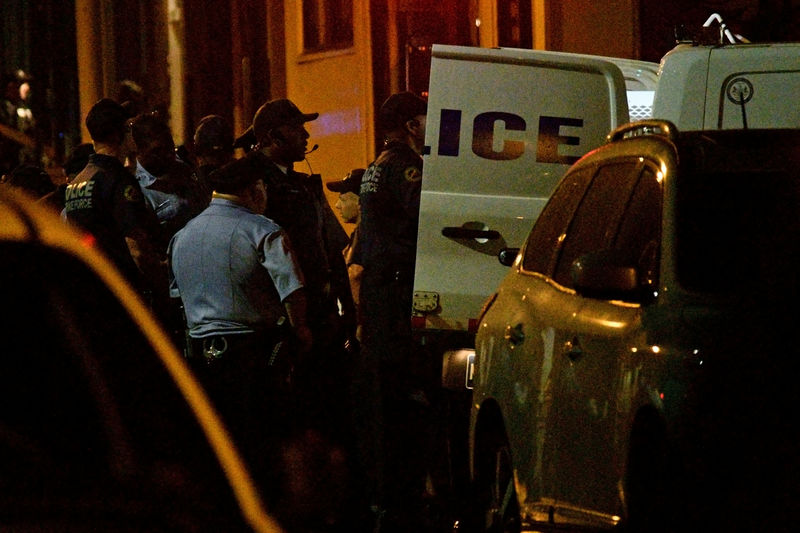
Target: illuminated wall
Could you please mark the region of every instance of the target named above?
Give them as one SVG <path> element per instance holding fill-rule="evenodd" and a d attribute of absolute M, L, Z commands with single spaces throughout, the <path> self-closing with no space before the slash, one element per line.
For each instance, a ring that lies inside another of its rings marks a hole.
<path fill-rule="evenodd" d="M 308 164 L 295 164 L 299 171 L 321 173 L 324 181 L 339 180 L 351 169 L 365 167 L 373 157 L 372 82 L 369 7 L 367 0 L 350 0 L 334 7 L 352 9 L 344 13 L 339 12 L 340 19 L 330 20 L 331 10 L 325 11 L 325 2 L 311 2 L 300 0 L 286 0 L 284 4 L 285 12 L 285 61 L 286 95 L 304 112 L 319 112 L 319 118 L 307 124 L 310 135 L 309 146 L 318 144 L 319 148 L 307 158 Z M 341 19 L 352 19 L 352 33 L 342 27 L 349 22 Z M 335 195 L 329 193 L 330 202 L 335 204 Z"/>

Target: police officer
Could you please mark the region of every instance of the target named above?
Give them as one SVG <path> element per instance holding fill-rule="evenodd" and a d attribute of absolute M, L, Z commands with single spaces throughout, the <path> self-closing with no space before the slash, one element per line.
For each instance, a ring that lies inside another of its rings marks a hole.
<path fill-rule="evenodd" d="M 190 166 L 177 157 L 173 137 L 169 127 L 165 120 L 156 114 L 147 113 L 136 116 L 129 124 L 136 149 L 135 173 L 146 201 L 155 212 L 160 224 L 162 244 L 165 248 L 173 234 L 193 217 L 205 208 L 208 203 L 208 199 L 203 192 Z"/>
<path fill-rule="evenodd" d="M 169 246 L 172 295 L 179 295 L 185 310 L 192 355 L 200 375 L 267 494 L 267 499 L 274 502 L 275 494 L 270 492 L 279 486 L 276 471 L 280 440 L 287 435 L 291 402 L 290 392 L 285 386 L 294 356 L 301 356 L 309 350 L 312 338 L 306 320 L 306 297 L 302 275 L 298 270 L 289 239 L 281 227 L 262 215 L 267 203 L 267 193 L 261 177 L 261 169 L 246 158 L 232 162 L 211 173 L 208 180 L 214 189 L 210 205 L 175 234 Z"/>
<path fill-rule="evenodd" d="M 90 154 L 88 164 L 66 187 L 64 212 L 67 219 L 77 224 L 93 235 L 100 247 L 130 281 L 135 286 L 142 291 L 167 295 L 166 272 L 163 267 L 162 258 L 154 243 L 154 237 L 158 229 L 156 217 L 146 204 L 137 181 L 122 165 L 122 147 L 127 135 L 127 114 L 120 104 L 105 97 L 94 104 L 87 115 L 85 122 L 94 144 L 94 153 Z"/>
<path fill-rule="evenodd" d="M 421 154 L 424 143 L 427 102 L 409 91 L 390 95 L 381 107 L 378 118 L 385 140 L 384 149 L 363 175 L 360 192 L 360 261 L 364 268 L 360 293 L 362 324 L 361 355 L 355 385 L 361 396 L 355 406 L 365 409 L 362 443 L 368 446 L 362 451 L 363 461 L 375 463 L 364 468 L 377 474 L 371 481 L 372 502 L 379 514 L 386 513 L 387 525 L 399 530 L 419 530 L 419 524 L 399 523 L 420 516 L 421 497 L 424 490 L 420 428 L 418 422 L 419 408 L 425 405 L 424 384 L 419 378 L 420 370 L 412 355 L 410 322 L 422 170 Z"/>
<path fill-rule="evenodd" d="M 219 115 L 207 115 L 201 119 L 194 133 L 193 139 L 197 178 L 203 190 L 210 190 L 207 180 L 209 173 L 233 160 L 234 150 L 234 142 L 232 129 L 227 120 Z"/>
<path fill-rule="evenodd" d="M 314 337 L 314 345 L 307 363 L 298 369 L 297 381 L 308 425 L 326 431 L 339 431 L 331 421 L 338 416 L 330 410 L 341 405 L 338 389 L 343 385 L 338 377 L 346 338 L 355 333 L 355 313 L 345 264 L 341 252 L 348 242 L 347 235 L 324 196 L 321 177 L 294 171 L 293 164 L 307 158 L 309 134 L 304 123 L 317 119 L 318 113 L 303 114 L 289 99 L 276 99 L 265 103 L 256 112 L 253 122 L 253 131 L 259 146 L 244 157 L 259 167 L 268 191 L 268 200 L 265 214 L 285 229 L 291 240 L 304 278 L 308 304 L 308 322 Z"/>

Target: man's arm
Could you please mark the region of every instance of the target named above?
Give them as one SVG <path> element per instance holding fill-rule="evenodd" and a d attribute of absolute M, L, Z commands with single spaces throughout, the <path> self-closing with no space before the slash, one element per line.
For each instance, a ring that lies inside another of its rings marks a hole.
<path fill-rule="evenodd" d="M 160 296 L 168 294 L 168 287 L 166 262 L 162 260 L 161 255 L 157 252 L 149 235 L 141 228 L 135 228 L 126 235 L 125 240 L 131 255 L 136 265 L 143 275 L 145 282 L 151 289 L 155 295 Z"/>
<path fill-rule="evenodd" d="M 299 352 L 302 354 L 308 353 L 311 349 L 313 340 L 311 332 L 306 321 L 306 312 L 307 304 L 304 290 L 301 288 L 294 291 L 285 298 L 283 302 L 290 323 L 294 331 L 299 343 Z"/>

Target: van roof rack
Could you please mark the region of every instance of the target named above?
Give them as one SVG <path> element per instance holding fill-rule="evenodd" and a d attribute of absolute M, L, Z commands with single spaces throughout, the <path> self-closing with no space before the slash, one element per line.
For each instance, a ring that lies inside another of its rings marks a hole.
<path fill-rule="evenodd" d="M 670 140 L 674 140 L 678 134 L 677 127 L 671 121 L 651 119 L 633 122 L 619 126 L 606 136 L 606 142 L 614 142 L 626 138 L 656 135 L 666 137 Z"/>
<path fill-rule="evenodd" d="M 739 34 L 735 34 L 728 28 L 721 15 L 717 13 L 712 13 L 704 23 L 698 32 L 694 33 L 689 30 L 683 25 L 677 26 L 674 31 L 676 43 L 681 44 L 704 45 L 712 45 L 721 46 L 727 44 L 749 44 L 751 41 Z M 718 27 L 711 26 L 716 22 Z"/>

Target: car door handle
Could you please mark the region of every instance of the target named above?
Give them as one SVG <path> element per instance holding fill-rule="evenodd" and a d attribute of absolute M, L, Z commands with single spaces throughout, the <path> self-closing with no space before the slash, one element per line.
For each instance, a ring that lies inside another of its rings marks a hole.
<path fill-rule="evenodd" d="M 512 345 L 516 345 L 524 341 L 525 337 L 523 332 L 523 328 L 521 322 L 515 326 L 508 325 L 505 330 L 504 338 L 509 341 Z"/>
<path fill-rule="evenodd" d="M 573 340 L 565 342 L 564 347 L 564 354 L 573 362 L 577 361 L 583 356 L 583 352 L 578 338 L 574 336 Z"/>
<path fill-rule="evenodd" d="M 483 230 L 460 227 L 444 227 L 441 232 L 444 237 L 459 239 L 484 239 L 495 240 L 500 238 L 500 233 L 495 230 Z"/>

